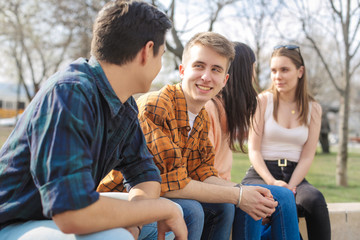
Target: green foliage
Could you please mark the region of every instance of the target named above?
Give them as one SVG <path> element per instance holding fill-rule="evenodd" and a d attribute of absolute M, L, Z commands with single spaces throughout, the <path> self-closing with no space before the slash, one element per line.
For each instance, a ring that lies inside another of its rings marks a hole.
<path fill-rule="evenodd" d="M 316 154 L 314 161 L 306 178 L 308 181 L 322 192 L 325 198 L 328 203 L 337 202 L 360 202 L 360 176 L 359 172 L 360 168 L 360 153 L 354 151 L 349 153 L 348 160 L 348 187 L 344 187 L 336 186 L 335 176 L 336 170 L 336 153 L 324 154 L 320 153 Z M 241 181 L 250 165 L 250 162 L 246 154 L 236 153 L 235 152 L 232 173 L 232 181 L 237 182 Z"/>

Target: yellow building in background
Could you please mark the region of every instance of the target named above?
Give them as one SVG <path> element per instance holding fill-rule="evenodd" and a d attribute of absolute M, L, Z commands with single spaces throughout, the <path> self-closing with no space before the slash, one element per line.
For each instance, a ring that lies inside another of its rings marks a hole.
<path fill-rule="evenodd" d="M 26 107 L 28 103 L 28 102 L 25 96 L 20 96 L 18 100 L 18 97 L 16 91 L 16 86 L 11 84 L 6 84 L 0 83 L 0 119 L 5 118 L 11 118 L 15 117 L 23 112 Z"/>

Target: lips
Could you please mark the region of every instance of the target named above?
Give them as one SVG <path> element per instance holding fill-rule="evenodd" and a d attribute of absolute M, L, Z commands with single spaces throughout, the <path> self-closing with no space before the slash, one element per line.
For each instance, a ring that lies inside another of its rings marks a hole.
<path fill-rule="evenodd" d="M 199 85 L 195 85 L 201 90 L 208 91 L 212 89 L 211 87 L 203 86 Z"/>

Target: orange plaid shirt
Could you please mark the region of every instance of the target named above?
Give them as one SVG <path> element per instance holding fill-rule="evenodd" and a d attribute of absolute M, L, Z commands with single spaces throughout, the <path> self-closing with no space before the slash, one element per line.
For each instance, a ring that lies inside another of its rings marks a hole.
<path fill-rule="evenodd" d="M 213 147 L 208 137 L 209 118 L 204 107 L 196 118 L 190 136 L 188 134 L 190 127 L 188 117 L 186 100 L 180 84 L 174 85 L 167 85 L 159 91 L 146 94 L 140 97 L 137 101 L 139 109 L 139 119 L 141 127 L 144 133 L 148 148 L 154 157 L 154 161 L 161 173 L 162 180 L 161 187 L 162 194 L 168 191 L 183 189 L 191 179 L 195 180 L 202 181 L 211 176 L 217 176 L 218 174 L 214 167 L 214 152 Z M 113 170 L 101 181 L 97 191 L 125 191 L 123 184 L 123 177 L 119 171 Z"/>

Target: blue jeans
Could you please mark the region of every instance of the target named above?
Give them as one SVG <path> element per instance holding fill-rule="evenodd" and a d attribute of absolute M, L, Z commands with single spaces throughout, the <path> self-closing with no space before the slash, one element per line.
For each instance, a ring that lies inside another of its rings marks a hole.
<path fill-rule="evenodd" d="M 262 220 L 256 221 L 243 211 L 241 209 L 237 208 L 235 212 L 235 217 L 233 227 L 233 239 L 240 240 L 250 239 L 253 240 L 265 239 L 282 240 L 295 240 L 300 239 L 296 206 L 294 195 L 290 190 L 283 187 L 268 185 L 256 185 L 266 188 L 270 190 L 274 198 L 279 203 L 270 219 L 270 228 L 262 226 Z"/>
<path fill-rule="evenodd" d="M 203 229 L 204 223 L 204 212 L 202 206 L 199 202 L 195 200 L 183 199 L 169 199 L 181 206 L 183 210 L 184 218 L 188 231 L 188 239 L 191 240 L 200 240 Z"/>
<path fill-rule="evenodd" d="M 186 223 L 188 230 L 188 239 L 191 240 L 209 239 L 220 240 L 229 240 L 234 216 L 235 209 L 234 205 L 225 203 L 223 204 L 199 203 L 197 200 L 181 199 L 170 199 L 177 203 L 182 207 L 184 214 L 184 219 Z"/>
<path fill-rule="evenodd" d="M 140 234 L 138 238 L 138 240 L 156 240 L 158 239 L 157 230 L 157 222 L 154 222 L 143 226 Z M 167 232 L 165 235 L 165 240 L 171 240 L 175 239 L 175 236 L 173 232 Z"/>
<path fill-rule="evenodd" d="M 205 221 L 201 239 L 206 240 L 229 240 L 231 232 L 232 225 L 234 220 L 235 210 L 235 205 L 227 203 L 201 203 L 204 210 L 205 216 Z"/>
<path fill-rule="evenodd" d="M 90 234 L 83 235 L 67 234 L 61 232 L 53 220 L 36 220 L 20 223 L 12 224 L 6 227 L 0 231 L 0 239 L 5 240 L 49 240 L 47 239 L 56 240 L 92 240 L 115 239 L 132 240 L 134 239 L 130 232 L 122 228 L 112 229 Z"/>
<path fill-rule="evenodd" d="M 297 186 L 295 199 L 299 215 L 305 217 L 307 227 L 308 237 L 310 240 L 314 239 L 331 240 L 331 229 L 329 215 L 326 202 L 322 193 L 313 186 L 304 178 L 303 181 Z M 286 182 L 289 182 L 293 172 L 298 163 L 287 161 L 287 167 L 279 167 L 276 161 L 269 161 L 265 160 L 268 169 L 275 179 L 282 180 Z M 243 181 L 244 184 L 265 184 L 264 180 L 260 177 L 253 167 L 250 167 Z"/>

